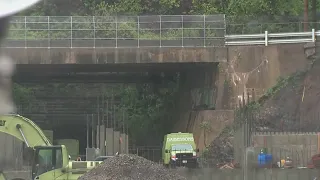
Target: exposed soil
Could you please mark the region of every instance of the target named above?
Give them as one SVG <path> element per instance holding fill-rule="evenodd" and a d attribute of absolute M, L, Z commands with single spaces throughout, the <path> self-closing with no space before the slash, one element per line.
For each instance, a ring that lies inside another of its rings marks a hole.
<path fill-rule="evenodd" d="M 277 92 L 269 98 L 265 97 L 260 100 L 262 105 L 255 117 L 260 126 L 260 130 L 264 129 L 278 131 L 318 131 L 320 123 L 319 124 L 320 112 L 319 114 L 320 106 L 320 62 L 318 59 L 313 65 L 309 71 L 305 73 L 299 73 L 292 75 L 286 86 L 282 88 Z"/>
<path fill-rule="evenodd" d="M 186 180 L 186 178 L 178 174 L 170 169 L 166 169 L 164 166 L 148 160 L 142 157 L 135 155 L 121 154 L 121 155 L 106 159 L 102 164 L 88 172 L 79 178 L 79 180 Z"/>
<path fill-rule="evenodd" d="M 316 60 L 307 72 L 297 72 L 279 83 L 274 88 L 270 89 L 270 93 L 268 93 L 259 100 L 260 105 L 259 110 L 252 114 L 255 125 L 257 131 L 302 131 L 306 132 L 319 131 L 320 129 L 320 60 Z M 211 143 L 209 150 L 211 158 L 216 159 L 214 163 L 223 163 L 228 162 L 232 159 L 233 147 L 229 145 L 231 143 L 230 134 L 222 134 Z"/>

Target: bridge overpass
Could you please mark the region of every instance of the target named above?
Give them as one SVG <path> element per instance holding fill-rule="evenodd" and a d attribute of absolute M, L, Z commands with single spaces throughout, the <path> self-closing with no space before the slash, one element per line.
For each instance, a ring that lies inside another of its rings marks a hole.
<path fill-rule="evenodd" d="M 236 73 L 240 76 L 249 72 L 251 76 L 247 76 L 246 88 L 253 88 L 268 89 L 274 85 L 278 77 L 287 75 L 305 67 L 307 63 L 304 48 L 305 43 L 315 41 L 316 32 L 298 33 L 270 34 L 266 32 L 261 34 L 247 35 L 226 35 L 226 24 L 224 15 L 203 16 L 182 16 L 97 17 L 14 17 L 11 24 L 10 35 L 4 45 L 5 50 L 17 61 L 17 73 L 14 80 L 25 83 L 30 82 L 44 83 L 65 81 L 70 82 L 143 82 L 149 81 L 156 82 L 162 72 L 169 77 L 179 71 L 184 81 L 181 85 L 178 99 L 179 115 L 178 120 L 183 126 L 187 124 L 185 120 L 190 118 L 192 113 L 196 114 L 195 119 L 216 117 L 215 112 L 211 111 L 213 106 L 216 110 L 233 109 L 231 103 L 237 103 L 239 99 L 231 99 L 244 93 L 244 87 L 232 90 L 226 85 L 227 79 L 226 71 L 227 67 L 217 64 L 227 64 L 231 61 L 237 61 L 238 65 L 231 71 L 227 73 Z M 261 70 L 256 68 L 263 60 L 268 60 L 269 64 Z M 208 111 L 194 109 L 203 105 L 209 106 Z M 176 131 L 185 131 L 185 128 L 178 127 Z M 100 72 L 90 77 L 90 72 Z"/>
<path fill-rule="evenodd" d="M 141 72 L 155 73 L 185 71 L 206 71 L 216 67 L 216 63 L 224 62 L 237 56 L 241 50 L 241 56 L 254 64 L 258 64 L 262 57 L 282 59 L 288 50 L 295 49 L 291 54 L 295 54 L 294 58 L 301 59 L 302 48 L 306 42 L 315 42 L 315 38 L 319 33 L 314 31 L 299 33 L 269 33 L 242 35 L 226 35 L 225 15 L 177 15 L 171 16 L 162 15 L 158 16 L 122 16 L 118 17 L 110 16 L 103 17 L 91 16 L 75 16 L 63 17 L 59 16 L 13 17 L 9 37 L 4 44 L 7 53 L 15 59 L 18 65 L 18 75 L 21 74 L 19 79 L 24 82 L 39 78 L 38 73 L 43 77 L 38 81 L 44 81 L 47 73 L 52 81 L 59 74 L 55 81 L 66 79 L 73 81 L 79 81 L 90 72 L 124 72 L 139 73 L 132 75 L 123 75 L 125 81 L 133 81 L 140 77 L 142 82 L 148 79 Z M 106 73 L 90 79 L 101 81 L 115 79 L 120 82 L 122 75 Z M 70 78 L 70 74 L 83 73 L 75 78 Z"/>

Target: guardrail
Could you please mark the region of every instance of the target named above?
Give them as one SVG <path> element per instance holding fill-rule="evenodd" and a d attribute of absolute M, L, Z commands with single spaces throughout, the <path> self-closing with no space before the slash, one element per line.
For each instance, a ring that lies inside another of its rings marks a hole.
<path fill-rule="evenodd" d="M 320 35 L 320 31 L 316 31 L 313 28 L 311 32 L 305 32 L 283 33 L 269 33 L 266 30 L 264 34 L 252 34 L 230 35 L 226 35 L 225 37 L 225 41 L 226 39 L 225 45 L 229 46 L 250 45 L 264 45 L 266 46 L 274 44 L 282 44 L 301 43 L 314 42 L 316 41 L 316 37 Z"/>

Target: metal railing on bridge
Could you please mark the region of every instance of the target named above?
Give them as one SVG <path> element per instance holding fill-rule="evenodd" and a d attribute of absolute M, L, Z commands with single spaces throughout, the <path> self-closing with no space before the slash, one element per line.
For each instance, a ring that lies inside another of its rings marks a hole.
<path fill-rule="evenodd" d="M 315 31 L 315 29 L 313 29 L 309 32 L 298 32 L 276 33 L 268 33 L 268 31 L 264 31 L 266 32 L 262 34 L 252 34 L 230 35 L 226 35 L 225 39 L 226 39 L 225 45 L 229 46 L 254 45 L 264 45 L 266 46 L 274 44 L 283 44 L 302 43 L 315 42 L 317 36 L 320 36 L 320 31 Z"/>
<path fill-rule="evenodd" d="M 157 15 L 153 16 L 69 16 L 65 17 L 61 16 L 21 16 L 13 17 L 9 36 L 4 46 L 8 48 L 145 48 L 160 47 L 164 48 L 179 47 L 201 47 L 224 46 L 226 29 L 225 20 L 225 15 Z"/>

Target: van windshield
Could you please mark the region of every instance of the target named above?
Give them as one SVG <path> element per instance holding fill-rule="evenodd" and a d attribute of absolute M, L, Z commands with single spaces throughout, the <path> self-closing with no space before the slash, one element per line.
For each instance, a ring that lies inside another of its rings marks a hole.
<path fill-rule="evenodd" d="M 172 151 L 188 151 L 193 150 L 193 147 L 189 144 L 178 144 L 176 145 L 172 145 Z"/>

